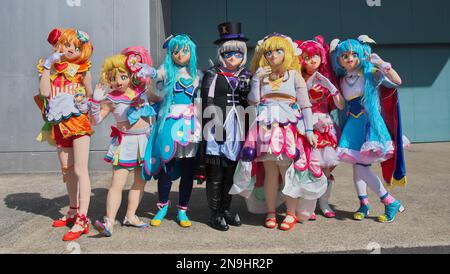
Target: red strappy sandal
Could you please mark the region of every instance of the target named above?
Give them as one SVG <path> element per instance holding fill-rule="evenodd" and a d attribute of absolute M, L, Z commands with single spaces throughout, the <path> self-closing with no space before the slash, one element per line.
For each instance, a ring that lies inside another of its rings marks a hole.
<path fill-rule="evenodd" d="M 288 231 L 293 229 L 295 225 L 298 221 L 298 217 L 296 215 L 289 212 L 287 212 L 287 215 L 283 222 L 280 225 L 279 229 L 284 231 Z M 289 215 L 295 219 L 291 222 L 287 222 L 286 219 Z"/>
<path fill-rule="evenodd" d="M 64 227 L 68 225 L 72 224 L 76 221 L 77 213 L 79 207 L 70 207 L 70 209 L 67 214 L 65 220 L 57 219 L 59 220 L 54 220 L 52 224 L 53 227 Z M 75 211 L 75 214 L 71 215 L 70 213 L 73 213 L 72 209 L 73 210 Z M 72 216 L 73 217 L 68 217 L 68 216 Z"/>
<path fill-rule="evenodd" d="M 265 223 L 265 227 L 271 229 L 272 229 L 276 228 L 278 224 L 277 225 L 276 212 L 268 212 L 267 211 L 266 216 L 270 214 L 274 214 L 276 216 L 271 218 L 266 218 Z M 273 223 L 273 225 L 270 224 Z"/>
<path fill-rule="evenodd" d="M 64 241 L 72 241 L 78 239 L 81 235 L 90 233 L 89 232 L 89 222 L 85 215 L 84 214 L 82 215 L 77 214 L 77 220 L 75 223 L 75 225 L 79 225 L 84 228 L 83 229 L 83 230 L 76 232 L 69 231 L 69 232 L 64 235 L 63 240 Z M 81 220 L 81 223 L 78 221 Z"/>

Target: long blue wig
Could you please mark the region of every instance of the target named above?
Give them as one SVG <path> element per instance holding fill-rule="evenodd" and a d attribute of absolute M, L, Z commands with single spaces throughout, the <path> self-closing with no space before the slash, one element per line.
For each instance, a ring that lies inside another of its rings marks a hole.
<path fill-rule="evenodd" d="M 344 77 L 347 73 L 345 69 L 339 64 L 339 58 L 342 54 L 350 52 L 356 53 L 360 60 L 359 68 L 362 72 L 365 78 L 365 84 L 363 94 L 362 103 L 367 113 L 370 125 L 381 142 L 385 146 L 386 141 L 384 137 L 381 133 L 384 122 L 381 112 L 380 99 L 379 93 L 374 78 L 375 66 L 369 61 L 369 57 L 372 52 L 371 47 L 367 44 L 355 39 L 349 39 L 339 43 L 335 50 L 331 54 L 332 63 L 333 69 L 338 77 Z"/>
<path fill-rule="evenodd" d="M 188 72 L 194 80 L 197 76 L 197 66 L 196 45 L 194 41 L 187 35 L 183 34 L 178 34 L 169 41 L 168 44 L 165 58 L 162 65 L 164 68 L 166 73 L 166 77 L 163 82 L 163 90 L 164 98 L 159 112 L 158 119 L 157 123 L 158 133 L 160 133 L 164 126 L 165 120 L 169 113 L 173 98 L 173 90 L 176 82 L 178 78 L 178 73 L 180 66 L 175 63 L 172 58 L 172 52 L 187 49 L 189 49 L 190 53 L 190 62 L 187 68 Z"/>

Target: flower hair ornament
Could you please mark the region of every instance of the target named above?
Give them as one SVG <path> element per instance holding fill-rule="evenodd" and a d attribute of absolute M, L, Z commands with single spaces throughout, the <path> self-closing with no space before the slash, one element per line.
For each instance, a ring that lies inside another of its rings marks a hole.
<path fill-rule="evenodd" d="M 137 87 L 140 83 L 140 79 L 137 77 L 136 73 L 140 71 L 142 68 L 141 63 L 143 63 L 143 59 L 141 55 L 137 52 L 132 51 L 126 54 L 127 57 L 125 61 L 125 65 L 131 73 L 132 75 L 131 79 L 133 84 Z"/>
<path fill-rule="evenodd" d="M 142 68 L 139 64 L 143 62 L 143 59 L 141 55 L 137 52 L 131 52 L 127 54 L 127 56 L 125 64 L 126 66 L 132 74 L 134 74 L 141 70 Z"/>
<path fill-rule="evenodd" d="M 272 37 L 281 37 L 287 40 L 292 46 L 294 50 L 294 54 L 295 56 L 299 56 L 302 54 L 302 50 L 300 49 L 298 44 L 293 41 L 291 37 L 278 33 L 273 33 L 269 35 L 268 35 L 261 40 L 260 39 L 257 43 L 257 49 L 255 50 L 258 50 L 258 46 L 259 47 L 267 40 Z"/>

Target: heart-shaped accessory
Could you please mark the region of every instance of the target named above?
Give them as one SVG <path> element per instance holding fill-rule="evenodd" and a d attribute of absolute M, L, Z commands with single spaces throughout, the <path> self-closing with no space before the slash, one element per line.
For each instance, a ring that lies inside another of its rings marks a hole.
<path fill-rule="evenodd" d="M 179 78 L 179 82 L 182 87 L 184 88 L 188 88 L 193 85 L 193 79 L 191 78 Z"/>
<path fill-rule="evenodd" d="M 312 100 L 317 100 L 315 101 L 322 99 L 324 95 L 326 89 L 323 86 L 316 84 L 309 90 L 309 95 Z"/>

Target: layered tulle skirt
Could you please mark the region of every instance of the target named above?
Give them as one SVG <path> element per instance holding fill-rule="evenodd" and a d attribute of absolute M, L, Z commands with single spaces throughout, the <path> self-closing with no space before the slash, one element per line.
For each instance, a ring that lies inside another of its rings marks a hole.
<path fill-rule="evenodd" d="M 263 187 L 265 174 L 264 161 L 273 161 L 280 165 L 287 167 L 284 185 L 280 184 L 277 204 L 280 205 L 283 201 L 285 195 L 295 198 L 301 198 L 312 200 L 319 198 L 325 193 L 327 186 L 327 181 L 322 171 L 319 161 L 312 155 L 310 146 L 305 137 L 305 128 L 302 115 L 296 104 L 289 100 L 276 100 L 272 99 L 264 101 L 257 109 L 256 119 L 251 126 L 242 150 L 241 155 L 234 177 L 234 183 L 229 194 L 239 194 L 245 197 L 249 211 L 255 213 L 262 213 L 266 211 Z"/>

